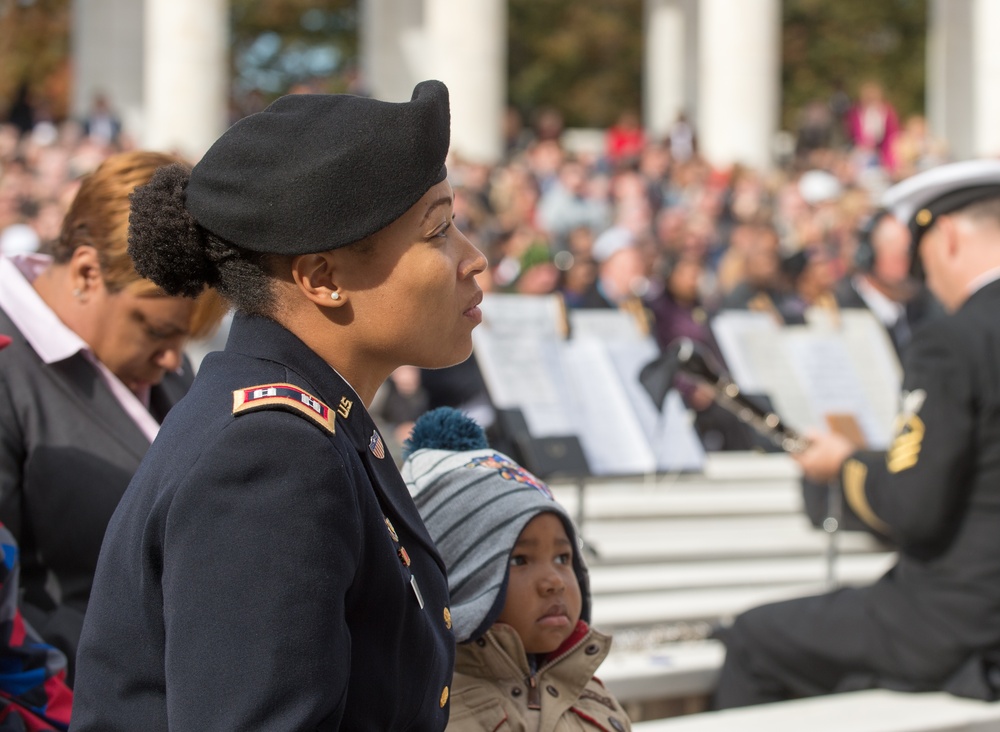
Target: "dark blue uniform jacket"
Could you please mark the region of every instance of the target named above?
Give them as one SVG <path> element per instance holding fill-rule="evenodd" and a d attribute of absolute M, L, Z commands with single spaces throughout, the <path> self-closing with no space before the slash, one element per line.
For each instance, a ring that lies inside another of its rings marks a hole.
<path fill-rule="evenodd" d="M 324 361 L 284 328 L 266 319 L 237 316 L 225 351 L 207 356 L 189 394 L 172 410 L 114 515 L 103 546 L 80 649 L 72 729 L 108 732 L 143 730 L 443 730 L 454 658 L 445 569 L 373 422 L 353 390 Z"/>

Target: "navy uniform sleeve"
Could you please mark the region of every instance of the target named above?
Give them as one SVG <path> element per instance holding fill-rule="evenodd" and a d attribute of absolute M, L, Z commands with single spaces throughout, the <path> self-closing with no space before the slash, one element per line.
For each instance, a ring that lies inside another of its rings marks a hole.
<path fill-rule="evenodd" d="M 277 410 L 240 416 L 221 432 L 216 443 L 205 451 L 173 497 L 163 531 L 163 593 L 167 706 L 170 730 L 292 730 L 339 725 L 350 672 L 350 636 L 346 625 L 344 597 L 355 577 L 361 543 L 358 507 L 346 464 L 327 436 L 303 418 Z"/>
<path fill-rule="evenodd" d="M 894 438 L 888 451 L 880 453 L 858 453 L 844 463 L 841 476 L 846 500 L 858 515 L 875 529 L 890 536 L 904 548 L 932 550 L 947 540 L 965 500 L 973 459 L 975 407 L 969 367 L 961 355 L 969 350 L 963 347 L 960 333 L 943 319 L 922 332 L 911 344 L 904 377 L 900 411 L 894 424 Z"/>

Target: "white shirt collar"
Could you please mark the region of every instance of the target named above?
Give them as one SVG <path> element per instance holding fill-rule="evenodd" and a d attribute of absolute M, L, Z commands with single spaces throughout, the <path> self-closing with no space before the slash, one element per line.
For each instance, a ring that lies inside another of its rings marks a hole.
<path fill-rule="evenodd" d="M 882 323 L 887 326 L 893 326 L 899 319 L 905 315 L 905 309 L 904 305 L 888 297 L 874 286 L 866 277 L 859 275 L 854 275 L 853 282 L 856 290 L 863 301 Z"/>
<path fill-rule="evenodd" d="M 89 352 L 89 347 L 79 336 L 60 320 L 56 314 L 44 301 L 32 285 L 33 280 L 52 263 L 52 259 L 41 254 L 17 255 L 12 258 L 0 257 L 0 306 L 46 365 L 66 359 L 82 351 Z"/>
<path fill-rule="evenodd" d="M 1000 279 L 1000 267 L 996 267 L 984 272 L 969 282 L 967 289 L 969 298 L 981 289 L 995 281 Z"/>

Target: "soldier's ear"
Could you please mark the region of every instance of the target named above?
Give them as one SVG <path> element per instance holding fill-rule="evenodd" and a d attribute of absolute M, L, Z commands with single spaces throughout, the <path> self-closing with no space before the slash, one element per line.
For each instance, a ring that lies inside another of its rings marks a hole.
<path fill-rule="evenodd" d="M 291 263 L 291 276 L 298 289 L 308 300 L 322 307 L 339 307 L 347 301 L 342 290 L 337 284 L 337 261 L 332 252 L 319 252 L 294 257 Z"/>

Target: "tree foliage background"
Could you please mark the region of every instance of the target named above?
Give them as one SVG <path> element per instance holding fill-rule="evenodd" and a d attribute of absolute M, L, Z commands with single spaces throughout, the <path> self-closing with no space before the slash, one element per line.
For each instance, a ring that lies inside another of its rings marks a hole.
<path fill-rule="evenodd" d="M 358 56 L 358 0 L 231 0 L 233 85 L 236 96 L 258 90 L 266 99 L 286 92 L 297 85 L 308 84 L 316 91 L 331 92 L 344 92 Z"/>
<path fill-rule="evenodd" d="M 612 124 L 620 111 L 626 108 L 640 110 L 643 60 L 642 26 L 643 18 L 643 0 L 592 0 L 585 2 L 570 0 L 509 0 L 508 43 L 509 99 L 511 104 L 527 114 L 541 106 L 550 106 L 560 110 L 568 126 L 606 126 Z"/>
<path fill-rule="evenodd" d="M 509 0 L 509 96 L 512 104 L 525 112 L 544 104 L 559 108 L 569 125 L 602 126 L 609 125 L 623 108 L 640 109 L 643 56 L 643 0 Z M 903 115 L 924 110 L 925 51 L 927 0 L 782 0 L 782 124 L 792 130 L 799 110 L 813 100 L 828 100 L 838 89 L 853 97 L 863 79 L 882 80 L 889 97 Z"/>
<path fill-rule="evenodd" d="M 55 118 L 60 118 L 66 114 L 70 90 L 69 65 L 68 61 L 69 49 L 70 9 L 68 0 L 0 0 L 0 113 L 12 102 L 23 85 L 27 85 L 36 104 L 44 104 Z"/>
<path fill-rule="evenodd" d="M 603 126 L 611 124 L 622 109 L 640 109 L 643 62 L 643 0 L 509 0 L 508 45 L 509 101 L 527 114 L 545 105 L 560 110 L 568 125 Z M 891 100 L 903 115 L 923 110 L 927 0 L 783 0 L 782 120 L 785 128 L 793 128 L 798 110 L 811 101 L 828 99 L 838 88 L 852 96 L 865 78 L 882 79 Z M 315 90 L 335 92 L 351 88 L 357 63 L 358 0 L 231 0 L 233 95 L 256 94 L 266 100 L 306 82 Z M 57 118 L 67 113 L 70 79 L 68 57 L 71 0 L 0 0 L 0 113 L 10 104 L 22 78 L 30 83 L 37 97 L 45 99 Z"/>
<path fill-rule="evenodd" d="M 881 82 L 888 97 L 902 117 L 924 111 L 927 20 L 927 0 L 783 0 L 782 97 L 782 122 L 787 129 L 794 128 L 796 113 L 805 105 L 814 100 L 828 100 L 839 89 L 853 98 L 862 82 L 868 80 Z"/>

